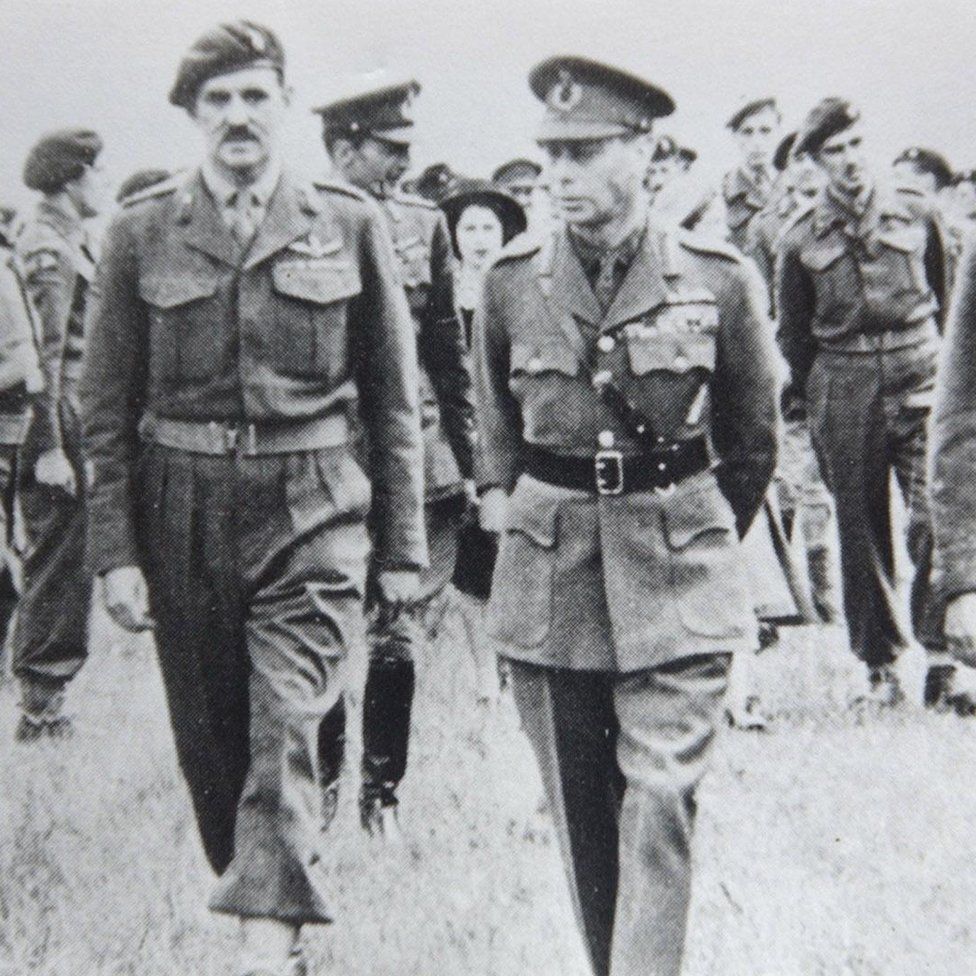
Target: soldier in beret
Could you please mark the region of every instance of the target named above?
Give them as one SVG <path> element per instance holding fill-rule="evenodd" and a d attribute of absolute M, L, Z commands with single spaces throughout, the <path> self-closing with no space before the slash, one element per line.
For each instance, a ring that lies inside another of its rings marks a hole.
<path fill-rule="evenodd" d="M 538 185 L 542 172 L 542 166 L 533 160 L 521 157 L 502 163 L 492 174 L 491 180 L 497 187 L 515 199 L 519 204 L 526 215 L 531 218 Z"/>
<path fill-rule="evenodd" d="M 953 169 L 943 155 L 934 150 L 922 147 L 914 146 L 906 149 L 894 159 L 892 166 L 893 171 L 900 182 L 917 187 L 932 196 L 936 196 L 952 183 Z"/>
<path fill-rule="evenodd" d="M 913 634 L 931 653 L 925 701 L 932 706 L 944 700 L 953 669 L 939 657 L 944 645 L 934 616 L 929 577 L 932 541 L 925 487 L 925 446 L 945 292 L 945 254 L 939 218 L 926 194 L 914 187 L 886 184 L 870 170 L 859 111 L 844 99 L 827 98 L 810 111 L 792 152 L 809 154 L 826 175 L 826 188 L 784 234 L 778 249 L 777 302 L 780 344 L 789 366 L 793 391 L 804 396 L 823 476 L 836 501 L 845 608 L 851 647 L 866 667 L 869 700 L 889 707 L 904 697 L 893 663 L 912 638 L 902 625 L 896 590 L 889 484 L 894 471 L 909 514 L 908 550 L 915 567 L 911 603 Z"/>
<path fill-rule="evenodd" d="M 415 342 L 388 235 L 373 204 L 351 187 L 328 183 L 300 184 L 282 168 L 281 135 L 290 98 L 281 46 L 271 30 L 247 20 L 214 27 L 194 44 L 180 65 L 169 100 L 185 109 L 202 136 L 207 153 L 200 169 L 129 197 L 110 230 L 93 291 L 89 349 L 81 388 L 86 452 L 92 468 L 89 546 L 110 614 L 129 630 L 154 627 L 176 744 L 208 859 L 220 878 L 209 905 L 242 921 L 241 973 L 264 976 L 305 973 L 297 942 L 302 925 L 331 920 L 319 862 L 323 823 L 331 819 L 342 756 L 345 659 L 351 645 L 362 640 L 362 605 L 369 542 L 364 521 L 372 503 L 377 586 L 389 607 L 404 607 L 417 597 L 419 569 L 427 559 L 420 509 L 422 465 Z M 361 423 L 369 448 L 364 472 L 357 432 Z"/>
<path fill-rule="evenodd" d="M 736 250 L 649 222 L 644 180 L 653 149 L 652 121 L 674 110 L 669 95 L 638 77 L 584 58 L 555 56 L 532 70 L 529 86 L 547 107 L 536 137 L 545 154 L 560 226 L 541 242 L 510 247 L 488 275 L 475 329 L 479 427 L 478 473 L 483 528 L 502 533 L 487 616 L 487 631 L 509 663 L 515 700 L 542 773 L 579 921 L 595 974 L 676 976 L 680 971 L 690 887 L 690 850 L 697 785 L 705 770 L 727 684 L 732 652 L 754 649 L 757 636 L 737 547 L 760 505 L 774 466 L 777 429 L 775 354 L 759 277 Z"/>
<path fill-rule="evenodd" d="M 782 118 L 776 100 L 769 96 L 746 102 L 731 116 L 726 125 L 731 132 L 740 156 L 739 166 L 725 175 L 722 186 L 729 240 L 740 249 L 745 248 L 750 222 L 768 203 L 775 179 L 772 157 L 778 143 Z"/>
<path fill-rule="evenodd" d="M 319 107 L 326 149 L 341 178 L 376 199 L 392 235 L 400 276 L 414 321 L 420 366 L 419 391 L 422 408 L 424 441 L 425 513 L 431 562 L 422 575 L 419 598 L 407 613 L 378 599 L 371 601 L 370 658 L 363 700 L 363 751 L 360 808 L 362 826 L 371 834 L 393 840 L 397 835 L 398 787 L 406 771 L 417 655 L 426 616 L 453 576 L 459 525 L 473 491 L 474 407 L 469 359 L 454 296 L 454 264 L 450 238 L 443 214 L 430 201 L 396 192 L 396 185 L 408 166 L 413 127 L 408 108 L 421 87 L 413 81 L 363 93 Z"/>
<path fill-rule="evenodd" d="M 63 712 L 66 688 L 87 657 L 91 577 L 85 563 L 86 478 L 82 463 L 78 411 L 78 383 L 85 344 L 84 320 L 88 290 L 94 271 L 96 248 L 86 224 L 104 210 L 111 200 L 101 162 L 102 140 L 95 132 L 81 128 L 48 133 L 33 146 L 24 165 L 24 183 L 42 197 L 17 240 L 17 251 L 28 293 L 38 316 L 41 361 L 45 382 L 35 402 L 32 419 L 21 451 L 20 502 L 25 522 L 24 589 L 13 639 L 13 670 L 20 683 L 22 715 L 14 736 L 21 742 L 71 735 L 72 723 Z"/>

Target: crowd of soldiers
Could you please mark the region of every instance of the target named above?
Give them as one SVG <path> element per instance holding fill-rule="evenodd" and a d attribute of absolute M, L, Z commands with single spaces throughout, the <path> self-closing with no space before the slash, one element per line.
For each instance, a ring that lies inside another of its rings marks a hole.
<path fill-rule="evenodd" d="M 742 156 L 718 188 L 696 178 L 696 153 L 655 128 L 675 107 L 667 92 L 635 75 L 582 57 L 551 57 L 532 70 L 528 84 L 544 107 L 536 138 L 545 163 L 516 158 L 485 179 L 460 177 L 445 163 L 409 176 L 414 81 L 338 98 L 318 108 L 331 177 L 305 184 L 290 174 L 279 139 L 291 98 L 281 43 L 269 28 L 245 20 L 212 28 L 186 52 L 169 98 L 202 134 L 203 163 L 182 172 L 140 171 L 118 190 L 116 215 L 100 245 L 85 228 L 109 207 L 100 136 L 84 129 L 41 136 L 25 161 L 24 181 L 41 199 L 22 223 L 9 214 L 0 270 L 0 480 L 10 553 L 0 584 L 1 627 L 9 626 L 21 713 L 15 739 L 25 745 L 72 735 L 64 692 L 86 657 L 93 588 L 120 627 L 154 632 L 178 756 L 217 885 L 210 907 L 241 919 L 240 975 L 305 974 L 301 926 L 332 920 L 320 855 L 342 772 L 351 647 L 369 647 L 362 710 L 361 827 L 380 841 L 397 838 L 398 787 L 406 771 L 418 646 L 431 635 L 432 606 L 451 584 L 472 599 L 466 611 L 481 697 L 491 698 L 497 650 L 539 766 L 584 942 L 596 974 L 678 976 L 684 942 L 696 792 L 723 712 L 736 724 L 763 725 L 754 692 L 733 679 L 760 644 L 761 622 L 846 622 L 851 649 L 864 664 L 862 701 L 886 709 L 904 700 L 896 659 L 915 640 L 929 652 L 925 705 L 968 715 L 976 704 L 959 675 L 976 665 L 976 493 L 976 254 L 963 247 L 976 215 L 976 172 L 955 173 L 936 151 L 911 147 L 885 173 L 873 171 L 858 110 L 846 99 L 824 98 L 788 136 L 772 96 L 739 105 L 727 123 Z M 749 571 L 751 534 L 765 532 L 787 584 L 790 610 L 764 613 Z M 906 624 L 897 585 L 891 481 L 901 490 L 913 577 Z"/>

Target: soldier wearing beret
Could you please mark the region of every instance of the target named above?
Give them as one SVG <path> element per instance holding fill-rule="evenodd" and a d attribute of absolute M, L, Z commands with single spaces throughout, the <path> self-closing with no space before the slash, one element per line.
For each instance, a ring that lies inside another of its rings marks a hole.
<path fill-rule="evenodd" d="M 31 149 L 24 166 L 24 183 L 42 197 L 17 240 L 17 251 L 27 289 L 39 321 L 41 362 L 45 378 L 21 452 L 20 501 L 25 523 L 27 546 L 24 559 L 24 590 L 13 639 L 13 670 L 20 683 L 22 717 L 14 735 L 20 742 L 70 735 L 73 726 L 63 711 L 66 687 L 87 657 L 91 578 L 85 563 L 85 477 L 81 458 L 78 413 L 78 383 L 85 344 L 84 318 L 89 285 L 93 276 L 96 250 L 85 224 L 111 202 L 100 160 L 102 141 L 94 131 L 73 128 L 44 135 Z"/>
<path fill-rule="evenodd" d="M 502 532 L 487 616 L 488 632 L 509 662 L 516 703 L 543 776 L 576 911 L 594 972 L 616 976 L 677 976 L 681 966 L 690 884 L 690 856 L 696 787 L 705 770 L 733 654 L 755 647 L 756 631 L 737 546 L 760 505 L 774 466 L 777 425 L 774 349 L 759 277 L 734 249 L 654 225 L 643 185 L 653 147 L 652 120 L 673 111 L 669 95 L 638 77 L 584 58 L 556 56 L 533 69 L 529 85 L 547 107 L 537 137 L 545 153 L 560 226 L 540 244 L 510 249 L 488 274 L 475 331 L 480 432 L 478 473 L 483 528 Z"/>
<path fill-rule="evenodd" d="M 772 157 L 779 140 L 781 116 L 776 100 L 770 96 L 748 101 L 731 116 L 726 125 L 732 134 L 740 157 L 739 165 L 725 176 L 722 186 L 729 240 L 740 249 L 745 248 L 750 222 L 768 204 L 776 175 L 772 165 Z"/>
<path fill-rule="evenodd" d="M 414 321 L 420 365 L 420 386 L 424 439 L 425 514 L 431 562 L 422 575 L 420 598 L 407 613 L 374 600 L 371 614 L 370 659 L 363 704 L 363 773 L 360 807 L 363 827 L 372 834 L 392 838 L 397 834 L 397 790 L 406 770 L 417 653 L 426 611 L 451 580 L 455 565 L 457 532 L 473 485 L 474 408 L 470 367 L 463 331 L 455 308 L 453 251 L 444 216 L 432 202 L 398 193 L 395 187 L 408 166 L 413 128 L 408 108 L 421 87 L 412 81 L 336 101 L 314 110 L 322 116 L 325 146 L 334 165 L 344 179 L 376 199 L 392 235 L 400 276 Z"/>
<path fill-rule="evenodd" d="M 943 155 L 934 150 L 922 147 L 914 146 L 906 149 L 894 159 L 892 166 L 893 170 L 900 182 L 917 187 L 927 193 L 935 196 L 951 184 L 953 176 L 952 168 Z"/>
<path fill-rule="evenodd" d="M 811 111 L 796 141 L 793 153 L 808 153 L 824 172 L 828 184 L 815 203 L 790 226 L 780 242 L 777 287 L 780 344 L 790 368 L 793 390 L 805 395 L 813 439 L 824 478 L 836 501 L 845 609 L 852 651 L 865 663 L 869 688 L 867 697 L 882 705 L 896 704 L 903 696 L 893 664 L 910 639 L 902 625 L 896 590 L 889 484 L 894 471 L 909 513 L 908 550 L 915 567 L 911 604 L 913 634 L 933 654 L 925 696 L 930 705 L 940 701 L 952 669 L 938 660 L 943 643 L 934 619 L 929 578 L 932 539 L 925 488 L 925 446 L 945 288 L 945 256 L 939 219 L 929 199 L 918 188 L 887 184 L 870 172 L 859 112 L 845 99 L 827 98 Z"/>
<path fill-rule="evenodd" d="M 301 925 L 331 920 L 319 863 L 325 794 L 332 802 L 342 756 L 344 663 L 350 645 L 362 640 L 362 607 L 369 543 L 364 521 L 372 503 L 377 584 L 389 607 L 404 606 L 416 597 L 418 571 L 427 559 L 420 508 L 422 465 L 415 342 L 387 231 L 375 206 L 350 186 L 298 183 L 282 167 L 280 140 L 290 96 L 284 81 L 284 53 L 272 31 L 242 20 L 213 28 L 196 41 L 181 64 L 169 100 L 185 109 L 203 137 L 207 154 L 200 169 L 130 197 L 111 227 L 93 290 L 89 346 L 81 390 L 86 454 L 92 467 L 89 546 L 110 614 L 127 629 L 154 627 L 180 765 L 187 780 L 208 860 L 221 877 L 209 905 L 242 920 L 241 973 L 275 976 L 304 972 L 297 945 Z M 369 452 L 352 441 L 362 425 Z"/>

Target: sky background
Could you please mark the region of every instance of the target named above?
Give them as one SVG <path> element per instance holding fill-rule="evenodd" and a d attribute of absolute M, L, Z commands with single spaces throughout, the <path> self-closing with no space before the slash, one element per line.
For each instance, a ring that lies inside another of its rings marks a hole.
<path fill-rule="evenodd" d="M 291 165 L 303 175 L 326 170 L 318 125 L 308 108 L 361 86 L 414 75 L 425 87 L 416 109 L 415 169 L 444 158 L 464 173 L 486 174 L 508 157 L 533 152 L 532 131 L 542 108 L 527 91 L 526 76 L 533 64 L 554 53 L 578 53 L 620 64 L 669 90 L 678 105 L 678 113 L 658 126 L 700 150 L 702 174 L 718 177 L 734 160 L 724 121 L 746 96 L 778 95 L 789 125 L 795 125 L 815 101 L 827 94 L 844 94 L 862 105 L 872 149 L 883 162 L 910 143 L 938 147 L 958 167 L 976 168 L 976 10 L 965 0 L 669 0 L 668 4 L 639 0 L 307 0 L 171 0 L 165 4 L 125 0 L 0 0 L 0 118 L 0 197 L 21 205 L 31 200 L 19 177 L 26 151 L 41 132 L 65 125 L 91 125 L 107 140 L 105 162 L 117 180 L 145 166 L 182 167 L 196 162 L 200 152 L 197 134 L 184 113 L 168 104 L 167 95 L 180 57 L 196 36 L 213 22 L 245 16 L 273 27 L 284 43 L 295 99 L 286 142 Z"/>

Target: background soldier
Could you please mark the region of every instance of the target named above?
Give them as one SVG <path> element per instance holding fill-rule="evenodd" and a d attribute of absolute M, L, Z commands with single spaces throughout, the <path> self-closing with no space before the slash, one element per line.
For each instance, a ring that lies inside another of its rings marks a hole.
<path fill-rule="evenodd" d="M 488 631 L 509 660 L 515 700 L 542 772 L 577 912 L 595 972 L 617 976 L 676 976 L 680 968 L 690 884 L 689 848 L 697 783 L 703 774 L 734 651 L 754 648 L 757 634 L 735 542 L 756 515 L 773 468 L 776 438 L 774 351 L 759 279 L 734 250 L 649 227 L 644 180 L 652 149 L 651 120 L 674 109 L 670 96 L 639 78 L 579 57 L 546 60 L 529 76 L 532 89 L 548 106 L 538 137 L 548 156 L 552 195 L 563 223 L 543 244 L 510 250 L 488 274 L 476 337 L 483 526 L 504 532 L 488 610 Z"/>
<path fill-rule="evenodd" d="M 531 221 L 539 181 L 542 174 L 542 166 L 535 161 L 525 158 L 516 158 L 501 165 L 493 172 L 491 180 L 498 188 L 507 193 L 519 203 L 527 217 Z"/>
<path fill-rule="evenodd" d="M 424 446 L 425 508 L 430 565 L 422 574 L 419 600 L 408 612 L 375 600 L 370 627 L 370 660 L 363 701 L 363 778 L 360 805 L 363 828 L 376 835 L 396 835 L 397 788 L 406 771 L 415 674 L 415 661 L 431 601 L 444 591 L 454 572 L 458 528 L 472 493 L 474 416 L 471 376 L 463 330 L 455 309 L 453 256 L 446 223 L 437 206 L 423 199 L 396 193 L 396 184 L 408 167 L 413 123 L 405 112 L 421 86 L 412 81 L 336 102 L 314 110 L 323 117 L 325 148 L 343 179 L 369 193 L 379 203 L 392 234 L 401 279 L 414 320 L 418 344 Z"/>
<path fill-rule="evenodd" d="M 84 318 L 88 287 L 94 272 L 95 248 L 84 223 L 99 214 L 111 201 L 99 161 L 103 143 L 95 132 L 75 128 L 46 135 L 31 149 L 24 167 L 24 184 L 44 195 L 17 240 L 17 252 L 24 271 L 27 288 L 39 318 L 41 359 L 45 380 L 22 451 L 19 496 L 28 540 L 24 560 L 24 589 L 14 633 L 13 670 L 20 682 L 22 717 L 15 734 L 19 742 L 33 741 L 44 736 L 61 737 L 71 734 L 71 721 L 62 713 L 66 686 L 86 660 L 92 579 L 85 563 L 85 476 L 81 460 L 77 389 L 85 343 Z"/>
<path fill-rule="evenodd" d="M 153 625 L 181 767 L 186 775 L 208 859 L 220 878 L 210 908 L 242 918 L 244 973 L 303 973 L 296 942 L 302 924 L 330 921 L 319 866 L 323 779 L 337 777 L 342 731 L 343 659 L 361 635 L 370 487 L 351 444 L 348 416 L 356 404 L 369 441 L 378 586 L 391 608 L 415 598 L 418 567 L 427 560 L 421 519 L 421 452 L 414 339 L 389 240 L 374 207 L 353 189 L 326 184 L 301 186 L 282 170 L 280 138 L 290 94 L 283 81 L 284 55 L 272 31 L 244 20 L 212 29 L 195 43 L 180 66 L 169 100 L 189 113 L 206 142 L 206 158 L 200 170 L 131 198 L 110 231 L 94 294 L 89 352 L 82 388 L 87 456 L 92 464 L 90 543 L 95 571 L 104 575 L 105 604 L 116 621 L 132 630 Z M 336 758 L 336 767 L 321 770 L 322 751 Z"/>
<path fill-rule="evenodd" d="M 870 698 L 882 705 L 896 704 L 903 695 L 892 664 L 909 639 L 902 626 L 896 599 L 889 480 L 894 470 L 909 514 L 908 550 L 915 567 L 911 603 L 914 634 L 929 651 L 939 652 L 942 642 L 933 618 L 929 576 L 932 539 L 925 493 L 925 438 L 935 372 L 940 310 L 944 301 L 944 251 L 937 217 L 930 201 L 916 188 L 888 186 L 874 177 L 867 165 L 859 112 L 846 101 L 830 97 L 811 110 L 793 151 L 810 153 L 829 181 L 815 205 L 791 226 L 781 242 L 777 295 L 780 344 L 789 365 L 794 390 L 805 393 L 813 438 L 825 479 L 836 501 L 846 617 L 852 650 L 867 665 Z M 933 705 L 942 694 L 951 669 L 941 666 L 930 668 L 925 699 Z"/>

